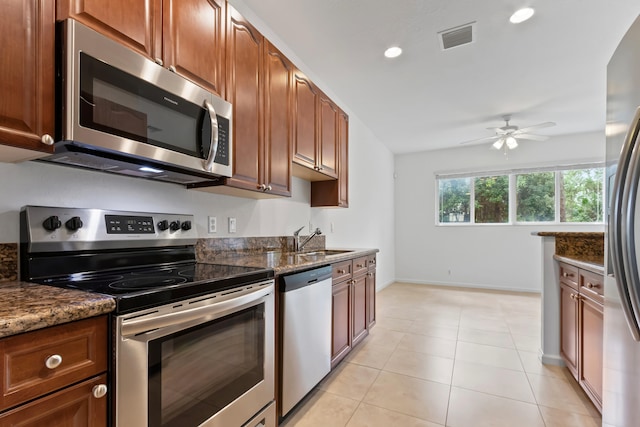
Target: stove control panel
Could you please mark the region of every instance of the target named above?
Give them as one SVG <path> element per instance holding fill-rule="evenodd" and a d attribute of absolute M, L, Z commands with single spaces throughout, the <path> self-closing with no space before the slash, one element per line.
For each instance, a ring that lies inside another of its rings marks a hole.
<path fill-rule="evenodd" d="M 115 248 L 187 245 L 194 245 L 198 234 L 193 226 L 194 215 L 153 213 L 91 209 L 26 206 L 21 210 L 21 242 L 29 243 L 32 251 L 81 250 L 92 248 Z"/>

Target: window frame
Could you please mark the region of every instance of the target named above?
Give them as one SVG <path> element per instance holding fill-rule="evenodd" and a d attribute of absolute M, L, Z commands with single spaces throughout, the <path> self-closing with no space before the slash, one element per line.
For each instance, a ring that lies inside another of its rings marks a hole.
<path fill-rule="evenodd" d="M 461 173 L 435 173 L 435 220 L 436 226 L 448 227 L 467 226 L 487 226 L 492 227 L 517 226 L 564 225 L 568 226 L 603 225 L 605 216 L 605 190 L 606 170 L 604 162 L 595 162 L 546 167 L 537 167 L 507 170 Z M 581 169 L 594 169 L 599 168 L 603 170 L 602 194 L 602 214 L 603 221 L 597 222 L 560 222 L 560 208 L 561 200 L 560 196 L 561 186 L 559 174 L 563 171 Z M 535 173 L 554 172 L 554 221 L 517 221 L 516 175 Z M 475 178 L 496 176 L 505 175 L 509 178 L 508 210 L 509 220 L 503 223 L 475 223 Z M 439 181 L 445 179 L 458 179 L 461 178 L 470 178 L 471 182 L 469 206 L 470 206 L 469 222 L 440 222 L 440 192 Z"/>

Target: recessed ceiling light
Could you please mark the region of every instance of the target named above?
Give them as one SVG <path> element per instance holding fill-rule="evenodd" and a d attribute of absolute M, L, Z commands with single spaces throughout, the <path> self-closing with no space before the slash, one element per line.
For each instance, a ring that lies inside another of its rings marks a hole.
<path fill-rule="evenodd" d="M 533 16 L 534 12 L 535 12 L 533 8 L 522 8 L 515 12 L 510 18 L 510 22 L 515 24 L 523 22 L 527 20 Z"/>
<path fill-rule="evenodd" d="M 385 57 L 390 58 L 394 58 L 400 56 L 402 52 L 402 49 L 399 47 L 395 46 L 387 49 L 384 53 Z"/>

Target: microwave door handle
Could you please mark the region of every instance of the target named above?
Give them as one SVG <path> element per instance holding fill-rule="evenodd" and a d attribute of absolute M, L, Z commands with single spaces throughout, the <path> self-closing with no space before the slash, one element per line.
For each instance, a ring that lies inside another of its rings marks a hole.
<path fill-rule="evenodd" d="M 213 168 L 214 161 L 218 150 L 219 134 L 217 115 L 215 109 L 213 105 L 209 100 L 204 100 L 204 107 L 207 109 L 210 116 L 212 132 L 211 133 L 211 138 L 209 152 L 207 158 L 204 163 L 204 170 L 211 172 Z"/>
<path fill-rule="evenodd" d="M 637 265 L 634 260 L 629 259 L 629 248 L 635 253 L 635 242 L 631 248 L 627 238 L 630 225 L 633 231 L 633 217 L 629 217 L 629 213 L 633 215 L 635 206 L 625 210 L 630 198 L 629 184 L 635 181 L 637 191 L 637 184 L 640 173 L 637 160 L 633 160 L 635 143 L 638 135 L 638 127 L 640 123 L 640 108 L 638 108 L 631 126 L 625 138 L 614 181 L 612 208 L 609 224 L 609 242 L 613 271 L 620 297 L 621 306 L 625 315 L 631 334 L 636 341 L 640 341 L 640 329 L 635 309 L 638 301 L 634 302 L 633 298 L 638 296 L 638 287 L 632 290 L 632 286 L 638 286 L 637 280 Z M 635 205 L 637 192 L 631 196 Z M 630 271 L 629 268 L 635 268 L 636 272 Z M 635 278 L 637 283 L 630 283 Z M 632 240 L 636 236 L 630 236 Z M 636 158 L 639 153 L 635 152 Z M 635 167 L 635 171 L 630 168 Z"/>

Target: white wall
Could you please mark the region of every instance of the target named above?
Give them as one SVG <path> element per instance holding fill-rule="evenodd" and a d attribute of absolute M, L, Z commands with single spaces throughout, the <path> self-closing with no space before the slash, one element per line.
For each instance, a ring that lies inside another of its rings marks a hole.
<path fill-rule="evenodd" d="M 541 280 L 541 239 L 530 235 L 535 231 L 604 231 L 604 225 L 492 225 L 436 226 L 436 194 L 435 173 L 469 172 L 505 170 L 523 167 L 558 165 L 596 161 L 604 161 L 604 133 L 585 134 L 556 137 L 544 142 L 525 141 L 507 156 L 483 145 L 395 156 L 395 168 L 396 277 L 397 281 L 539 292 Z"/>

